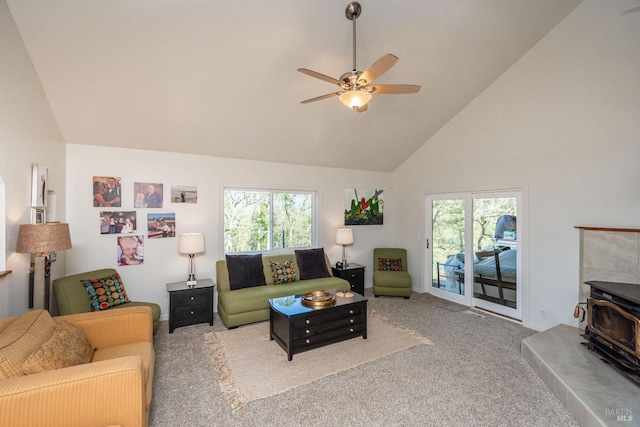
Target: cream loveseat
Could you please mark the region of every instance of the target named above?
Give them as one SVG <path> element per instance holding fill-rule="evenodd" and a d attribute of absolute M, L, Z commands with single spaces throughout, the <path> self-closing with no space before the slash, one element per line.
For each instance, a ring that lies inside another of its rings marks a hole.
<path fill-rule="evenodd" d="M 0 426 L 7 427 L 39 426 L 56 427 L 85 427 L 115 425 L 131 427 L 148 426 L 153 381 L 154 363 L 153 333 L 150 307 L 133 307 L 120 309 L 53 317 L 45 310 L 30 311 L 19 317 L 0 319 Z M 71 353 L 87 358 L 88 363 L 56 368 L 62 364 L 68 364 Z M 74 352 L 72 343 L 82 342 L 81 349 Z M 25 369 L 36 373 L 24 374 Z"/>
<path fill-rule="evenodd" d="M 269 319 L 269 299 L 319 290 L 347 290 L 351 288 L 348 281 L 333 276 L 329 260 L 323 250 L 319 249 L 299 250 L 294 253 L 273 255 L 267 254 L 229 256 L 216 262 L 216 271 L 218 299 L 218 313 L 223 322 L 228 328 Z M 228 263 L 232 263 L 231 279 Z"/>

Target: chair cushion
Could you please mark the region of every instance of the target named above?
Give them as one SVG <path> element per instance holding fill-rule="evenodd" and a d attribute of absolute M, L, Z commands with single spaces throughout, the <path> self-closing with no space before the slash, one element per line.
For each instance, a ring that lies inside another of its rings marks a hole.
<path fill-rule="evenodd" d="M 276 285 L 286 283 L 291 283 L 297 280 L 295 271 L 293 267 L 293 263 L 290 259 L 283 262 L 269 261 L 269 266 L 270 266 L 273 279 L 273 284 Z"/>
<path fill-rule="evenodd" d="M 229 285 L 232 290 L 258 286 L 266 285 L 265 276 L 263 271 L 262 256 L 260 253 L 255 255 L 226 255 L 226 259 L 229 278 Z"/>
<path fill-rule="evenodd" d="M 145 403 L 147 410 L 151 402 L 152 393 L 154 362 L 155 353 L 152 342 L 137 342 L 96 350 L 93 356 L 92 363 L 129 356 L 137 356 L 141 357 L 143 365 L 143 380 L 145 383 Z"/>
<path fill-rule="evenodd" d="M 91 345 L 89 341 L 81 329 L 69 322 L 63 320 L 58 323 L 52 336 L 44 343 L 42 347 L 29 356 L 26 361 L 22 364 L 22 369 L 25 374 L 31 374 L 83 364 L 90 362 L 95 349 Z"/>
<path fill-rule="evenodd" d="M 399 259 L 387 258 L 378 258 L 378 271 L 403 271 L 402 264 L 402 259 L 398 258 Z"/>
<path fill-rule="evenodd" d="M 411 275 L 407 272 L 381 271 L 374 271 L 373 276 L 374 286 L 388 287 L 397 288 L 410 288 L 412 283 Z"/>
<path fill-rule="evenodd" d="M 43 310 L 34 310 L 26 313 L 21 316 L 4 328 L 0 334 L 0 379 L 21 376 L 25 374 L 22 370 L 22 365 L 29 356 L 41 347 L 52 335 L 56 328 L 56 324 L 47 311 Z"/>
<path fill-rule="evenodd" d="M 324 250 L 323 248 L 314 248 L 316 249 L 296 250 L 295 251 L 296 260 L 300 274 L 300 280 L 307 280 L 319 278 L 331 277 L 328 271 L 326 264 Z"/>
<path fill-rule="evenodd" d="M 94 311 L 99 311 L 130 302 L 121 278 L 117 272 L 106 277 L 86 279 L 81 280 L 89 295 L 91 308 Z"/>

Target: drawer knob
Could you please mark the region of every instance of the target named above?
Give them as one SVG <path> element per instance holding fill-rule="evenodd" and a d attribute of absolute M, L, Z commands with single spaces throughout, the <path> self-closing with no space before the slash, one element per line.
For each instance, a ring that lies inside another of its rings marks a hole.
<path fill-rule="evenodd" d="M 354 319 L 350 319 L 350 323 L 354 323 Z"/>
<path fill-rule="evenodd" d="M 192 295 L 190 298 L 193 302 L 194 298 Z"/>
<path fill-rule="evenodd" d="M 306 329 L 308 330 L 305 330 L 305 333 L 308 334 L 310 333 L 310 330 Z"/>
<path fill-rule="evenodd" d="M 190 314 L 193 315 L 194 313 L 193 309 L 192 311 L 191 309 Z"/>
<path fill-rule="evenodd" d="M 350 332 L 354 332 L 354 329 L 352 328 L 349 329 Z"/>
<path fill-rule="evenodd" d="M 351 314 L 354 314 L 354 311 L 353 310 L 349 310 L 350 315 Z"/>
<path fill-rule="evenodd" d="M 310 324 L 310 320 L 308 319 L 306 319 L 305 322 L 306 324 Z"/>
<path fill-rule="evenodd" d="M 309 344 L 310 342 L 310 340 L 308 339 L 304 341 L 307 343 L 305 344 Z"/>

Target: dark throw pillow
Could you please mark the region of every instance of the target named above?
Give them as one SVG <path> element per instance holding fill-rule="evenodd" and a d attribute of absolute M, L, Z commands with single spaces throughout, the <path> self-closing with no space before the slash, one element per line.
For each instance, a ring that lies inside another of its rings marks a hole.
<path fill-rule="evenodd" d="M 300 280 L 306 280 L 320 278 L 331 277 L 328 271 L 326 264 L 324 252 L 324 248 L 315 248 L 317 249 L 299 250 L 295 250 L 296 259 L 300 276 Z"/>
<path fill-rule="evenodd" d="M 380 258 L 378 258 L 378 270 L 383 271 L 403 271 L 402 264 L 402 259 Z"/>
<path fill-rule="evenodd" d="M 231 289 L 234 290 L 258 286 L 266 285 L 261 254 L 254 255 L 226 255 L 226 260 L 229 277 L 229 284 Z"/>
<path fill-rule="evenodd" d="M 277 285 L 285 283 L 291 283 L 296 281 L 296 274 L 291 260 L 287 260 L 283 262 L 268 261 L 271 269 L 273 280 L 274 285 Z"/>

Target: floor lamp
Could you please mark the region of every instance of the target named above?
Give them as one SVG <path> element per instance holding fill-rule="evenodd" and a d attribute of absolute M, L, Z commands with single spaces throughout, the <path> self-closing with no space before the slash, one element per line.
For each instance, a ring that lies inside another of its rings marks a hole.
<path fill-rule="evenodd" d="M 70 249 L 72 247 L 68 224 L 56 222 L 51 223 L 29 224 L 20 225 L 18 235 L 16 253 L 28 253 L 35 254 L 34 271 L 34 301 L 36 294 L 43 301 L 42 305 L 38 304 L 33 305 L 38 308 L 50 309 L 50 280 L 51 258 L 50 253 L 58 251 Z"/>

